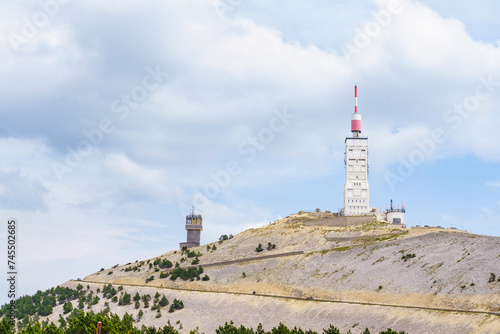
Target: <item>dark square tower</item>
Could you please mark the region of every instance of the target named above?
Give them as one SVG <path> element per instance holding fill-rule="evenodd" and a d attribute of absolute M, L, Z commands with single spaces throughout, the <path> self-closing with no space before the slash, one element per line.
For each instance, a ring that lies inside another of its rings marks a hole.
<path fill-rule="evenodd" d="M 186 216 L 186 223 L 185 228 L 187 232 L 187 242 L 180 243 L 180 248 L 186 247 L 188 248 L 200 246 L 200 240 L 202 228 L 202 216 L 195 214 L 194 207 L 189 215 Z"/>

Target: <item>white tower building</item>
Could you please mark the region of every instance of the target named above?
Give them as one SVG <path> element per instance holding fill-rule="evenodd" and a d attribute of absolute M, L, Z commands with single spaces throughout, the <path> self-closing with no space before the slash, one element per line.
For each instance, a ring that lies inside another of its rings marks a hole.
<path fill-rule="evenodd" d="M 361 132 L 361 116 L 357 111 L 357 86 L 355 86 L 355 111 L 351 117 L 351 127 L 352 137 L 346 137 L 345 162 L 345 178 L 344 199 L 343 216 L 365 215 L 370 213 L 369 198 L 368 171 L 368 148 L 367 137 L 363 138 L 359 136 Z"/>

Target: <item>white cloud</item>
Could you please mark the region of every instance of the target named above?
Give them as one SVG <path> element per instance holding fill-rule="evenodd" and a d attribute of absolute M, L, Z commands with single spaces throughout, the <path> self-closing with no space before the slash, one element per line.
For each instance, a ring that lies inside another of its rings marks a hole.
<path fill-rule="evenodd" d="M 487 186 L 496 188 L 499 187 L 500 187 L 500 181 L 487 181 L 486 184 Z"/>
<path fill-rule="evenodd" d="M 108 180 L 112 177 L 117 184 L 119 193 L 125 198 L 160 201 L 170 201 L 179 196 L 181 191 L 165 174 L 164 169 L 146 167 L 133 162 L 125 156 L 114 154 L 108 154 L 104 160 L 103 165 L 107 170 Z"/>
<path fill-rule="evenodd" d="M 110 102 L 140 82 L 145 67 L 159 65 L 171 73 L 170 79 L 123 122 L 119 123 L 118 131 L 112 135 L 127 145 L 124 154 L 134 154 L 134 159 L 155 158 L 183 161 L 197 146 L 203 148 L 199 153 L 217 158 L 222 144 L 227 151 L 241 139 L 234 135 L 236 127 L 259 128 L 259 123 L 271 109 L 284 104 L 302 115 L 300 124 L 321 134 L 333 130 L 324 117 L 330 115 L 340 120 L 334 130 L 348 133 L 348 119 L 352 101 L 344 87 L 352 87 L 351 77 L 360 82 L 360 107 L 365 116 L 371 112 L 376 118 L 365 118 L 366 126 L 391 128 L 424 127 L 429 131 L 438 126 L 450 126 L 442 120 L 445 110 L 474 92 L 477 76 L 497 71 L 500 65 L 496 61 L 500 54 L 499 47 L 473 40 L 459 21 L 443 18 L 428 8 L 412 1 L 402 1 L 403 12 L 393 17 L 391 22 L 360 54 L 355 62 L 346 63 L 342 57 L 311 45 L 304 46 L 284 39 L 281 32 L 236 15 L 221 21 L 210 7 L 193 8 L 193 3 L 170 2 L 148 8 L 127 2 L 116 8 L 105 5 L 77 5 L 80 18 L 89 16 L 89 8 L 95 6 L 92 19 L 103 30 L 91 41 L 92 28 L 79 19 L 67 21 L 67 17 L 76 18 L 75 8 L 69 7 L 60 15 L 68 25 L 56 25 L 66 36 L 63 46 L 54 46 L 54 51 L 66 58 L 52 56 L 51 65 L 43 61 L 23 68 L 39 67 L 48 70 L 42 85 L 54 90 L 51 82 L 60 87 L 67 82 L 84 79 L 95 85 L 79 92 L 76 101 L 88 104 L 81 123 L 68 125 L 74 130 L 65 134 L 76 143 L 82 129 L 98 122 L 102 115 L 115 116 L 109 110 Z M 488 121 L 472 116 L 465 125 L 452 133 L 448 154 L 473 152 L 483 157 L 487 154 L 474 133 Z M 132 17 L 152 16 L 149 25 L 132 24 L 124 27 L 124 39 L 111 41 L 112 31 L 104 25 L 109 19 L 108 12 L 114 12 L 115 25 Z M 311 147 L 325 149 L 328 144 L 324 137 L 323 142 L 281 148 L 281 152 L 310 157 L 318 153 Z M 62 113 L 64 106 L 47 106 L 53 115 L 61 120 L 60 127 L 66 127 L 75 114 Z M 125 61 L 142 60 L 141 66 L 124 66 L 119 62 L 108 62 L 121 56 L 126 49 L 133 53 Z M 308 143 L 311 135 L 301 131 L 288 136 L 289 142 Z M 111 93 L 99 77 L 104 69 L 109 86 L 123 83 Z M 493 115 L 493 108 L 489 106 L 483 113 L 486 119 Z M 495 150 L 499 141 L 490 140 L 488 151 Z M 78 69 L 83 66 L 90 69 L 81 79 Z M 142 38 L 145 34 L 162 38 L 154 41 Z M 387 1 L 379 1 L 378 8 L 387 8 Z M 186 149 L 177 149 L 180 136 Z M 51 74 L 69 73 L 59 80 Z M 393 134 L 387 140 L 395 143 L 399 138 Z M 139 45 L 143 51 L 142 56 L 135 52 Z M 61 134 L 51 140 L 60 143 Z M 398 155 L 394 155 L 385 161 L 395 161 Z M 393 102 L 382 101 L 387 94 Z M 405 148 L 411 149 L 412 141 L 408 141 Z M 18 71 L 19 66 L 13 66 L 11 71 Z M 192 140 L 201 136 L 205 141 Z M 362 19 L 371 18 L 366 12 Z M 492 128 L 488 133 L 497 136 Z M 461 147 L 459 153 L 452 147 Z M 197 133 L 186 137 L 184 133 Z"/>
<path fill-rule="evenodd" d="M 210 201 L 203 209 L 204 229 L 202 239 L 207 242 L 218 240 L 219 236 L 223 234 L 236 234 L 243 230 L 262 226 L 272 220 L 272 214 L 268 209 L 257 207 L 250 201 L 243 201 L 233 197 L 228 204 L 222 204 Z"/>

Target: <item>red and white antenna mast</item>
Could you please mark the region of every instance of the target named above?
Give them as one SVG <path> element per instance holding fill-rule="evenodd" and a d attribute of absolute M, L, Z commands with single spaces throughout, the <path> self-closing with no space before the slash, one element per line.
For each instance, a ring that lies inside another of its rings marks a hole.
<path fill-rule="evenodd" d="M 358 138 L 360 133 L 361 133 L 361 115 L 362 114 L 358 113 L 357 106 L 357 86 L 354 87 L 355 99 L 355 110 L 351 117 L 351 131 L 353 134 L 353 138 Z"/>
<path fill-rule="evenodd" d="M 357 113 L 357 85 L 355 85 L 354 89 L 355 87 L 355 113 Z"/>

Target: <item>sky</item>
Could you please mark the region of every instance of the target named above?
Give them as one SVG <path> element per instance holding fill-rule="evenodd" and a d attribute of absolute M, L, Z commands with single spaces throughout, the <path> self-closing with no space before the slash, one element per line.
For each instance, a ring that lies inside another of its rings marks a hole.
<path fill-rule="evenodd" d="M 17 295 L 31 294 L 111 266 L 154 257 L 177 248 L 186 238 L 185 217 L 192 205 L 203 218 L 202 244 L 216 241 L 221 234 L 236 234 L 246 229 L 264 225 L 298 211 L 329 210 L 337 212 L 343 203 L 345 137 L 350 135 L 350 117 L 354 109 L 354 85 L 358 85 L 358 109 L 363 118 L 362 136 L 369 137 L 370 206 L 384 210 L 391 200 L 406 207 L 406 224 L 463 228 L 472 233 L 500 236 L 500 20 L 500 4 L 493 0 L 443 2 L 435 0 L 284 1 L 232 0 L 72 1 L 68 0 L 12 1 L 0 0 L 0 182 L 1 252 L 6 259 L 7 220 L 17 219 Z M 0 303 L 7 302 L 7 282 L 0 281 Z"/>

